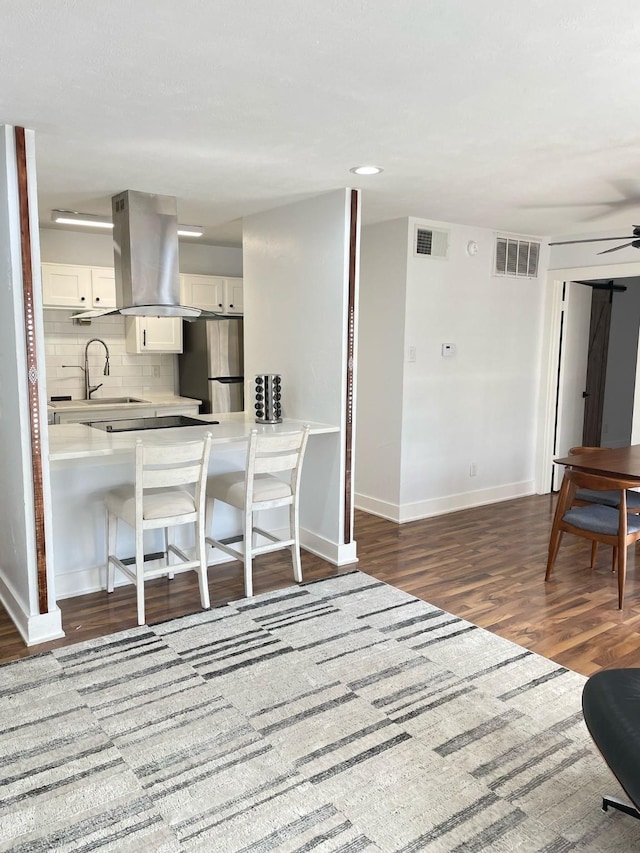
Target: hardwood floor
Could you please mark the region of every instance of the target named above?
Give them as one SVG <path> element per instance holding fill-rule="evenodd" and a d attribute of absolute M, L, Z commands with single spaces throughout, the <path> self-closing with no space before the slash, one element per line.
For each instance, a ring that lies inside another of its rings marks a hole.
<path fill-rule="evenodd" d="M 339 569 L 303 551 L 303 570 L 306 581 L 331 576 L 356 568 L 588 676 L 601 668 L 640 666 L 640 576 L 640 550 L 629 548 L 627 585 L 623 612 L 616 610 L 617 580 L 611 569 L 611 550 L 601 546 L 595 570 L 589 570 L 590 543 L 565 534 L 551 582 L 544 584 L 547 547 L 555 497 L 535 496 L 400 525 L 357 511 L 355 528 L 360 562 Z M 136 625 L 134 589 L 129 586 L 119 588 L 110 596 L 103 592 L 60 601 L 66 638 L 27 649 L 4 611 L 0 607 L 0 661 L 6 661 L 131 627 Z M 155 623 L 200 610 L 196 576 L 191 573 L 147 583 L 146 607 L 148 622 Z M 255 593 L 281 588 L 293 583 L 288 552 L 263 556 L 256 561 Z M 234 562 L 210 569 L 210 589 L 213 607 L 243 597 L 241 565 Z"/>

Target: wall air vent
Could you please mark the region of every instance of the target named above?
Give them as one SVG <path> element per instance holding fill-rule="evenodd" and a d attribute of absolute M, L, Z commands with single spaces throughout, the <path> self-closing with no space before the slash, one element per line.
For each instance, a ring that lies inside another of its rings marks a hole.
<path fill-rule="evenodd" d="M 498 236 L 496 240 L 495 263 L 494 274 L 502 276 L 527 277 L 537 277 L 540 243 L 515 238 Z"/>
<path fill-rule="evenodd" d="M 416 226 L 414 234 L 414 256 L 439 258 L 446 259 L 448 255 L 449 237 L 449 231 L 439 230 Z"/>

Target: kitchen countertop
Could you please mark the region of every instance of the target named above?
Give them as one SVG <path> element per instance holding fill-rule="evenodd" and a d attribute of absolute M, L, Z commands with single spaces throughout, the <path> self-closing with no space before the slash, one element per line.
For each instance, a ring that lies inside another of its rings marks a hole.
<path fill-rule="evenodd" d="M 49 458 L 51 462 L 116 456 L 131 453 L 138 439 L 143 439 L 145 443 L 157 445 L 193 440 L 203 435 L 211 421 L 220 421 L 210 425 L 213 444 L 229 444 L 245 442 L 253 428 L 264 434 L 275 434 L 299 428 L 305 423 L 309 423 L 311 434 L 338 433 L 340 428 L 332 425 L 285 418 L 281 424 L 260 424 L 245 418 L 244 413 L 222 414 L 201 415 L 197 418 L 202 421 L 202 428 L 195 426 L 188 427 L 125 432 L 113 434 L 79 423 L 49 425 Z M 188 398 L 170 398 L 184 400 Z"/>

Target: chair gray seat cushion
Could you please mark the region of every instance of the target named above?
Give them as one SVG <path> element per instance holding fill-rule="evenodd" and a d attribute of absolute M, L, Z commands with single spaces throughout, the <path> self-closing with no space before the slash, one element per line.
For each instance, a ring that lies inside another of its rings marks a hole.
<path fill-rule="evenodd" d="M 584 686 L 582 700 L 584 718 L 589 732 L 607 764 L 635 806 L 640 808 L 640 669 L 636 668 L 602 670 L 590 677 Z"/>
<path fill-rule="evenodd" d="M 207 482 L 207 498 L 220 500 L 243 510 L 245 503 L 245 472 L 231 472 L 210 477 Z M 254 478 L 254 488 L 253 499 L 254 503 L 260 501 L 268 501 L 291 497 L 292 493 L 291 486 L 287 483 L 270 474 L 257 474 Z"/>
<path fill-rule="evenodd" d="M 618 532 L 619 518 L 619 510 L 600 504 L 589 504 L 589 505 L 573 507 L 564 514 L 563 521 L 576 527 L 596 533 L 615 536 Z M 629 533 L 640 531 L 640 516 L 632 515 L 627 515 L 627 529 Z"/>
<path fill-rule="evenodd" d="M 196 512 L 195 498 L 185 489 L 162 488 L 145 490 L 143 504 L 143 520 L 150 520 L 158 518 L 171 517 L 190 514 Z M 108 510 L 124 520 L 130 526 L 135 527 L 135 490 L 133 485 L 123 485 L 108 492 L 105 496 L 105 503 Z"/>
<path fill-rule="evenodd" d="M 575 494 L 576 499 L 617 508 L 620 501 L 620 492 L 617 490 L 602 490 L 580 489 Z M 640 509 L 640 493 L 632 490 L 627 490 L 627 508 L 630 510 Z"/>

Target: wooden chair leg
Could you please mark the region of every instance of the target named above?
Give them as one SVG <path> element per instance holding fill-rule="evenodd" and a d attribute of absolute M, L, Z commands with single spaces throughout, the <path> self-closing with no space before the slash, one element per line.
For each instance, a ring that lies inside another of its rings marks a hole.
<path fill-rule="evenodd" d="M 598 542 L 594 540 L 591 545 L 591 557 L 590 568 L 593 569 L 595 565 L 596 561 L 598 546 Z"/>
<path fill-rule="evenodd" d="M 623 601 L 626 573 L 626 547 L 621 547 L 617 549 L 618 551 L 618 609 L 623 610 Z"/>
<path fill-rule="evenodd" d="M 618 548 L 614 546 L 612 550 L 612 567 L 611 569 L 612 573 L 615 573 L 617 565 L 618 559 Z"/>
<path fill-rule="evenodd" d="M 564 531 L 559 531 L 554 528 L 551 533 L 549 547 L 547 567 L 545 575 L 545 581 L 549 580 L 558 552 Z"/>

